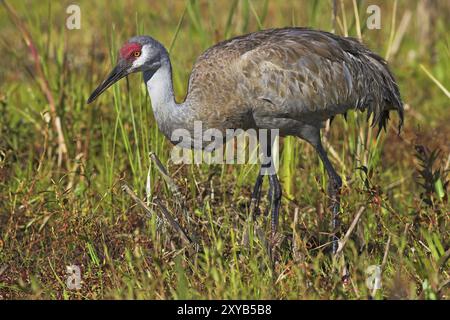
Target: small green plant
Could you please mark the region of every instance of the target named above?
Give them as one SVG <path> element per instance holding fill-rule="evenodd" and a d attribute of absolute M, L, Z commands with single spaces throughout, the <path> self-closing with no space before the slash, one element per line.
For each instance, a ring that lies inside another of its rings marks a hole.
<path fill-rule="evenodd" d="M 422 187 L 423 191 L 420 195 L 421 199 L 429 206 L 433 206 L 436 201 L 447 201 L 448 199 L 446 191 L 449 181 L 447 180 L 448 170 L 447 171 L 442 168 L 438 160 L 441 154 L 441 150 L 437 148 L 431 151 L 426 147 L 422 145 L 416 145 L 415 148 L 416 151 L 415 156 L 419 163 L 419 167 L 417 171 L 418 175 L 419 175 L 417 183 Z"/>

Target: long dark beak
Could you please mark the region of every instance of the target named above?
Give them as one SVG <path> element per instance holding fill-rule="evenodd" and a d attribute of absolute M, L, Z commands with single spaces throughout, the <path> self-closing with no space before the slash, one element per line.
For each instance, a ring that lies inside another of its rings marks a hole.
<path fill-rule="evenodd" d="M 90 96 L 87 101 L 88 104 L 92 102 L 113 84 L 119 80 L 127 75 L 128 73 L 127 71 L 129 66 L 125 63 L 121 61 L 120 61 L 103 82 L 94 90 Z"/>

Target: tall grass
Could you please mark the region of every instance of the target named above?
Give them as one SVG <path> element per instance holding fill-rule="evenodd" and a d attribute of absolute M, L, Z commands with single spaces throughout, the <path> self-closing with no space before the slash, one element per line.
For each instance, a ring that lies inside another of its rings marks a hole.
<path fill-rule="evenodd" d="M 65 2 L 7 2 L 17 13 L 18 20 L 2 7 L 0 11 L 1 51 L 6 59 L 1 59 L 0 116 L 0 298 L 50 298 L 54 299 L 145 298 L 159 299 L 250 298 L 320 299 L 403 298 L 448 299 L 448 252 L 449 234 L 447 169 L 450 150 L 448 146 L 448 63 L 449 59 L 446 5 L 440 10 L 435 30 L 438 40 L 435 60 L 420 54 L 415 24 L 411 21 L 404 32 L 396 22 L 408 10 L 416 20 L 418 2 L 377 1 L 382 11 L 382 29 L 368 30 L 365 24 L 367 2 L 350 0 L 330 1 L 188 1 L 143 3 L 139 1 L 95 2 L 81 1 L 82 30 L 65 29 Z M 324 141 L 331 159 L 345 182 L 342 194 L 342 228 L 346 231 L 361 208 L 366 208 L 344 248 L 343 255 L 349 270 L 349 278 L 342 280 L 342 266 L 330 257 L 329 233 L 331 216 L 327 210 L 326 171 L 310 146 L 293 137 L 281 140 L 280 174 L 284 193 L 279 230 L 281 236 L 270 258 L 267 246 L 269 224 L 264 214 L 268 202 L 262 201 L 262 214 L 254 219 L 249 214 L 249 196 L 259 168 L 253 165 L 174 165 L 169 159 L 171 147 L 155 124 L 148 95 L 141 75 L 133 75 L 115 85 L 92 106 L 84 104 L 90 92 L 103 78 L 115 62 L 117 50 L 126 39 L 136 34 L 151 34 L 170 50 L 174 72 L 174 86 L 178 101 L 184 97 L 192 64 L 204 49 L 223 39 L 264 28 L 296 25 L 328 30 L 333 28 L 332 10 L 336 12 L 335 33 L 361 38 L 375 52 L 386 55 L 399 84 L 406 107 L 405 131 L 399 137 L 394 127 L 377 137 L 366 121 L 366 115 L 350 112 L 346 120 L 339 116 L 324 131 Z M 198 244 L 197 250 L 185 246 L 177 234 L 159 216 L 161 209 L 154 197 L 173 215 L 181 226 Z M 82 271 L 82 290 L 69 290 L 65 284 L 66 265 L 78 264 Z M 382 288 L 375 293 L 366 286 L 367 270 L 370 265 L 382 265 Z M 159 157 L 182 194 L 174 192 L 149 157 L 151 151 Z M 424 188 L 422 173 L 424 164 L 431 173 L 439 172 L 440 188 Z M 440 156 L 430 162 L 416 154 L 415 144 L 433 150 L 440 146 Z M 120 187 L 126 183 L 152 210 L 150 217 Z M 59 156 L 60 141 L 53 120 L 61 118 L 62 131 L 67 147 L 67 158 Z M 24 27 L 37 51 L 35 56 L 30 55 L 30 46 L 23 42 Z M 37 72 L 33 64 L 38 60 L 43 72 Z M 48 100 L 48 93 L 54 97 L 54 106 Z"/>

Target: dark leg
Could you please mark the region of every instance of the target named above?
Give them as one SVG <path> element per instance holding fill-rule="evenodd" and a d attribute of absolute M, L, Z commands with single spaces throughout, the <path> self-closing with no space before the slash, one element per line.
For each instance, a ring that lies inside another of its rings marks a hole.
<path fill-rule="evenodd" d="M 277 227 L 278 221 L 279 210 L 282 192 L 281 191 L 281 186 L 278 178 L 276 174 L 269 175 L 269 182 L 268 199 L 270 204 L 272 215 L 271 219 L 271 223 L 272 233 L 275 233 Z M 259 206 L 261 195 L 262 184 L 264 179 L 265 174 L 263 172 L 269 168 L 270 164 L 268 165 L 262 165 L 260 171 L 256 180 L 251 199 L 251 209 L 250 213 L 255 217 L 259 214 Z M 268 215 L 268 209 L 265 214 Z"/>
<path fill-rule="evenodd" d="M 266 155 L 268 160 L 266 164 L 262 166 L 262 170 L 266 170 L 265 174 L 269 176 L 269 189 L 268 196 L 270 204 L 271 216 L 271 229 L 272 237 L 274 237 L 276 233 L 278 224 L 279 212 L 281 201 L 282 192 L 280 183 L 277 176 L 276 172 L 273 167 L 272 147 L 274 142 L 275 137 L 271 135 L 269 130 L 268 143 L 265 147 L 267 148 L 267 153 Z"/>
<path fill-rule="evenodd" d="M 267 149 L 266 159 L 265 163 L 261 165 L 261 168 L 258 176 L 252 193 L 251 206 L 251 214 L 256 215 L 259 213 L 259 205 L 261 194 L 262 185 L 265 175 L 269 175 L 269 186 L 268 197 L 270 205 L 271 215 L 271 226 L 272 236 L 275 235 L 278 223 L 279 211 L 282 193 L 280 183 L 276 174 L 272 167 L 273 163 L 272 156 L 272 150 L 273 138 L 269 133 L 268 137 L 269 143 L 267 144 L 262 144 L 261 147 Z"/>
<path fill-rule="evenodd" d="M 274 174 L 270 175 L 269 176 L 270 190 L 269 194 L 271 206 L 271 225 L 272 237 L 274 237 L 276 233 L 278 224 L 279 212 L 279 210 L 281 202 L 282 191 L 281 190 L 281 186 L 277 176 L 275 172 Z"/>
<path fill-rule="evenodd" d="M 261 172 L 261 168 L 260 171 L 256 180 L 252 194 L 251 199 L 250 210 L 250 214 L 252 214 L 254 218 L 255 217 L 260 213 L 259 210 L 259 201 L 260 203 L 262 184 L 264 179 L 264 175 Z"/>
<path fill-rule="evenodd" d="M 338 236 L 337 236 L 340 223 L 339 224 L 340 202 L 340 190 L 342 185 L 342 181 L 338 174 L 337 174 L 328 158 L 328 157 L 320 142 L 315 145 L 315 147 L 324 165 L 327 172 L 329 178 L 328 187 L 328 194 L 330 198 L 330 206 L 333 216 L 332 224 L 333 234 L 333 244 L 332 246 L 333 250 L 333 254 L 336 253 L 338 246 Z"/>

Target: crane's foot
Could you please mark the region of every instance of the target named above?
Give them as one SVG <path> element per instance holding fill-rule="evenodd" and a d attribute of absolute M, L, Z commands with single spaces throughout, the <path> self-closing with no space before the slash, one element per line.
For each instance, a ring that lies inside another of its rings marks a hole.
<path fill-rule="evenodd" d="M 271 224 L 271 240 L 268 242 L 272 244 L 276 242 L 276 235 L 279 217 L 279 213 L 281 202 L 282 192 L 280 183 L 276 174 L 271 174 L 273 175 L 268 175 L 269 179 L 268 201 L 269 203 L 265 210 L 265 216 L 268 217 L 270 212 L 271 216 L 270 222 Z M 252 196 L 251 214 L 257 215 L 260 213 L 259 209 L 259 205 L 261 194 L 261 187 L 264 175 L 260 174 L 257 179 Z"/>

